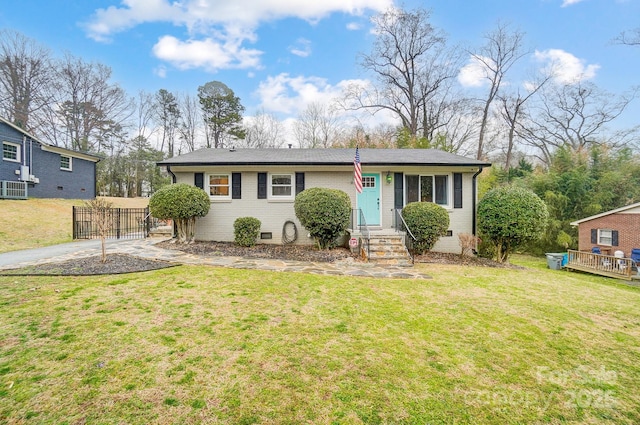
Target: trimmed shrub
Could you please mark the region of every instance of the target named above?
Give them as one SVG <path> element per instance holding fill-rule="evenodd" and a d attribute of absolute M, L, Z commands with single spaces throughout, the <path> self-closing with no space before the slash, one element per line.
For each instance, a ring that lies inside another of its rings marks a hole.
<path fill-rule="evenodd" d="M 441 236 L 445 235 L 449 226 L 449 216 L 446 210 L 439 205 L 429 202 L 413 202 L 406 205 L 402 210 L 402 214 L 408 227 L 416 238 L 416 242 L 414 248 L 417 254 L 422 254 L 432 248 Z"/>
<path fill-rule="evenodd" d="M 294 204 L 295 214 L 302 224 L 316 241 L 321 249 L 333 248 L 336 244 L 336 239 L 346 230 L 349 225 L 351 210 L 351 202 L 349 196 L 343 191 L 337 189 L 317 188 L 309 188 L 301 192 L 296 196 Z"/>
<path fill-rule="evenodd" d="M 261 225 L 261 221 L 253 217 L 239 217 L 234 222 L 234 235 L 236 244 L 245 247 L 249 247 L 254 246 L 259 235 Z"/>
<path fill-rule="evenodd" d="M 522 188 L 511 186 L 504 186 L 490 190 L 478 204 L 478 228 L 484 240 L 491 241 L 495 247 L 496 260 L 501 263 L 506 261 L 514 249 L 526 243 L 540 238 L 544 233 L 548 217 L 548 211 L 545 203 L 532 191 Z"/>
<path fill-rule="evenodd" d="M 195 234 L 195 218 L 206 216 L 210 208 L 210 201 L 209 197 L 205 191 L 197 187 L 182 183 L 162 187 L 154 193 L 149 200 L 149 206 L 151 214 L 156 218 L 161 219 L 173 219 L 176 224 L 178 231 L 177 242 L 192 242 Z"/>

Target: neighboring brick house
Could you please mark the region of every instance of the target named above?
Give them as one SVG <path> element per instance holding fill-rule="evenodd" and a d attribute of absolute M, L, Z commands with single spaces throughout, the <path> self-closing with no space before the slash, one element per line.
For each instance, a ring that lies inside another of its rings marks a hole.
<path fill-rule="evenodd" d="M 96 156 L 50 145 L 38 139 L 29 133 L 5 120 L 0 117 L 0 142 L 2 146 L 2 158 L 0 162 L 0 182 L 2 189 L 0 193 L 0 198 L 20 198 L 14 194 L 26 191 L 27 197 L 42 198 L 90 199 L 96 197 L 96 165 L 100 158 Z"/>
<path fill-rule="evenodd" d="M 640 203 L 636 203 L 627 206 L 592 216 L 572 222 L 571 225 L 578 226 L 579 239 L 578 248 L 581 251 L 589 251 L 595 246 L 599 246 L 603 254 L 613 255 L 618 250 L 623 252 L 625 256 L 629 258 L 632 248 L 640 248 Z"/>
<path fill-rule="evenodd" d="M 203 149 L 159 162 L 173 177 L 174 183 L 186 183 L 203 188 L 210 195 L 211 207 L 209 214 L 197 221 L 196 240 L 234 241 L 233 223 L 237 217 L 253 216 L 262 222 L 260 243 L 282 243 L 285 223 L 293 221 L 299 230 L 297 244 L 313 244 L 296 217 L 293 206 L 295 195 L 306 188 L 321 187 L 340 189 L 350 195 L 352 207 L 362 212 L 368 226 L 373 230 L 385 231 L 393 228 L 395 221 L 395 210 L 415 201 L 433 202 L 442 206 L 448 211 L 450 219 L 450 233 L 438 241 L 433 250 L 443 252 L 460 252 L 458 233 L 475 234 L 477 193 L 476 178 L 489 163 L 433 149 L 360 149 L 363 192 L 357 194 L 354 183 L 354 163 L 355 149 Z"/>

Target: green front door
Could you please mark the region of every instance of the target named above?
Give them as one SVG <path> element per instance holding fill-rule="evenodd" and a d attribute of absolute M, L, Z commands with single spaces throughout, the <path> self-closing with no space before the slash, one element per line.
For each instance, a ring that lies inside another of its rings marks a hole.
<path fill-rule="evenodd" d="M 363 188 L 362 193 L 357 193 L 357 203 L 358 207 L 363 213 L 365 221 L 368 226 L 379 226 L 381 222 L 380 219 L 380 174 L 373 174 L 367 173 L 362 175 Z M 363 224 L 359 217 L 358 222 L 359 226 Z"/>

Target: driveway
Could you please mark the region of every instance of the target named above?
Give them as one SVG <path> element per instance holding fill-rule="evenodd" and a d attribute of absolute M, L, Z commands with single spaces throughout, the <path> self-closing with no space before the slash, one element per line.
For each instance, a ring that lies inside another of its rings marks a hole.
<path fill-rule="evenodd" d="M 101 241 L 97 239 L 95 240 L 85 240 L 50 246 L 26 250 L 14 251 L 0 254 L 0 268 L 25 263 L 55 258 L 87 250 L 96 249 L 101 249 Z M 107 246 L 110 247 L 131 241 L 126 239 L 111 239 L 107 241 Z"/>

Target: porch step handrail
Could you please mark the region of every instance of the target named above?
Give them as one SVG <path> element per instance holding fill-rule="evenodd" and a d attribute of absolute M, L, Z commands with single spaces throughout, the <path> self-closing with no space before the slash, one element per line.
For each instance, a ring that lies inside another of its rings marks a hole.
<path fill-rule="evenodd" d="M 401 209 L 394 209 L 394 213 L 395 230 L 398 232 L 404 231 L 405 235 L 404 242 L 412 262 L 414 264 L 414 246 L 417 239 L 414 235 L 404 219 Z M 406 236 L 409 235 L 410 239 Z"/>
<path fill-rule="evenodd" d="M 362 241 L 365 246 L 361 248 L 366 252 L 367 261 L 370 256 L 370 230 L 367 225 L 365 217 L 362 209 L 352 209 L 352 218 L 353 222 L 352 225 L 352 229 L 358 227 L 359 233 L 360 231 Z"/>

